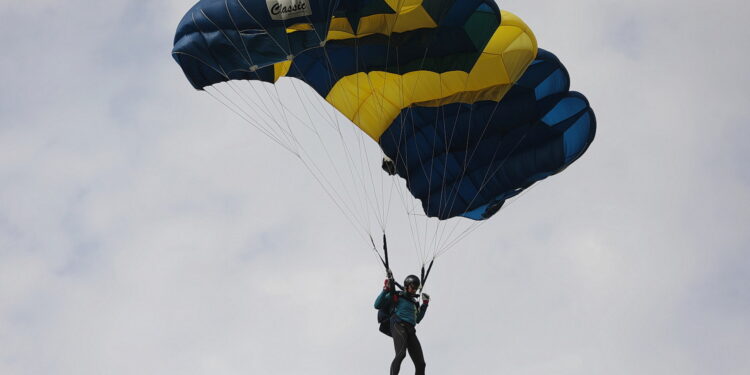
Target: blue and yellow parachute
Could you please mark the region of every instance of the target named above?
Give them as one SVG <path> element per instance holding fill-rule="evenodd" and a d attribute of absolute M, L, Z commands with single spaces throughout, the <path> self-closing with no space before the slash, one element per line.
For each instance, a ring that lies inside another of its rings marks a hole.
<path fill-rule="evenodd" d="M 493 0 L 201 0 L 183 18 L 176 33 L 173 55 L 196 90 L 229 80 L 253 80 L 273 83 L 285 76 L 301 79 L 377 143 L 387 157 L 388 170 L 405 179 L 410 193 L 421 201 L 426 215 L 443 219 L 459 216 L 480 220 L 490 217 L 508 200 L 536 182 L 565 169 L 585 152 L 595 135 L 596 120 L 584 95 L 569 91 L 569 75 L 554 54 L 537 48 L 537 40 L 528 26 L 514 14 L 500 10 Z"/>

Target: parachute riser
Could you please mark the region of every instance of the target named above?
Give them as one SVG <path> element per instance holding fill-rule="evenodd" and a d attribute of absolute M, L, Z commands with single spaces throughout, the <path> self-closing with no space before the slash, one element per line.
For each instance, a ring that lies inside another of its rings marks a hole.
<path fill-rule="evenodd" d="M 432 269 L 434 262 L 434 257 L 430 262 L 426 272 L 423 264 L 421 271 L 421 280 L 420 289 L 419 287 L 418 292 L 420 294 L 424 287 Z"/>
<path fill-rule="evenodd" d="M 386 235 L 384 232 L 383 237 L 383 249 L 384 253 L 382 257 L 378 251 L 377 253 L 377 248 L 371 235 L 370 238 L 371 242 L 383 265 L 386 271 L 386 276 L 390 281 L 391 289 L 392 293 L 396 287 L 404 292 L 405 289 L 402 285 L 395 281 L 392 270 L 390 269 Z"/>
<path fill-rule="evenodd" d="M 384 232 L 383 237 L 383 256 L 378 252 L 372 236 L 370 236 L 370 240 L 386 271 L 386 276 L 390 281 L 391 287 L 391 291 L 394 291 L 396 287 L 404 292 L 406 289 L 402 285 L 395 281 L 392 270 L 390 269 L 386 234 Z M 424 263 L 421 268 L 421 281 L 420 286 L 417 291 L 417 295 L 419 295 L 423 289 L 434 265 L 435 257 L 430 262 L 426 270 Z"/>

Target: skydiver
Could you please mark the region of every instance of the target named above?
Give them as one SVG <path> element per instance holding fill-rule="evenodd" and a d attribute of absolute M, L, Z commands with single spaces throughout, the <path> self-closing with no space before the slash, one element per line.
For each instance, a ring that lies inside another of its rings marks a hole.
<path fill-rule="evenodd" d="M 390 368 L 390 375 L 397 375 L 408 350 L 409 355 L 414 363 L 416 375 L 424 375 L 426 366 L 421 345 L 416 335 L 415 326 L 424 318 L 430 299 L 426 293 L 421 293 L 422 303 L 420 307 L 419 300 L 420 295 L 416 293 L 421 285 L 418 277 L 414 275 L 408 275 L 404 282 L 404 291 L 395 291 L 394 286 L 395 282 L 390 278 L 385 279 L 383 290 L 377 298 L 374 305 L 377 310 L 392 309 L 392 313 L 390 317 L 390 332 L 394 343 L 395 355 Z"/>

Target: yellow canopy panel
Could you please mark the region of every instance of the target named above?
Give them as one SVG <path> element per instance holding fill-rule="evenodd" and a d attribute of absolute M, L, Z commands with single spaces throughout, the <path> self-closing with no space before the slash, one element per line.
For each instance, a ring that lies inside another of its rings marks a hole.
<path fill-rule="evenodd" d="M 438 26 L 422 5 L 423 0 L 384 0 L 394 13 L 370 15 L 360 18 L 356 32 L 345 17 L 333 17 L 325 40 L 338 40 L 359 38 L 375 34 L 380 34 L 388 36 L 394 33 L 400 33 L 425 28 L 433 28 Z M 287 28 L 287 33 L 312 30 L 312 24 L 299 23 Z"/>
<path fill-rule="evenodd" d="M 357 38 L 375 34 L 380 34 L 388 36 L 394 33 L 400 33 L 425 28 L 434 28 L 438 25 L 427 12 L 422 5 L 423 0 L 384 0 L 394 12 L 390 14 L 377 14 L 363 17 L 359 19 L 358 27 L 355 33 L 349 21 L 345 18 L 333 18 L 326 40 L 337 40 Z"/>
<path fill-rule="evenodd" d="M 379 71 L 357 73 L 338 80 L 325 99 L 339 110 L 372 138 L 377 141 L 403 109 L 412 106 L 437 106 L 454 103 L 472 103 L 483 100 L 499 101 L 520 77 L 536 56 L 537 44 L 533 32 L 522 20 L 510 12 L 502 11 L 502 22 L 469 73 L 462 71 L 451 71 L 440 73 L 422 70 L 409 72 L 402 75 Z"/>

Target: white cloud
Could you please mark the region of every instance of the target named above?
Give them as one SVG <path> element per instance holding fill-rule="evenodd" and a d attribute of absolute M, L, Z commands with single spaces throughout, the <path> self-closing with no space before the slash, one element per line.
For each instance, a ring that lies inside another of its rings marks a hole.
<path fill-rule="evenodd" d="M 377 261 L 305 170 L 295 159 L 204 95 L 194 93 L 169 55 L 174 27 L 192 2 L 34 2 L 0 4 L 0 21 L 8 31 L 2 34 L 0 116 L 0 343 L 0 372 L 12 374 L 250 373 L 277 374 L 383 373 L 390 361 L 392 346 L 376 329 L 373 302 L 382 275 Z M 438 261 L 429 288 L 435 300 L 420 331 L 430 373 L 611 374 L 745 374 L 750 368 L 743 351 L 750 343 L 747 285 L 750 214 L 750 179 L 744 161 L 747 75 L 743 73 L 748 32 L 743 20 L 748 5 L 734 1 L 719 6 L 696 2 L 508 1 L 500 6 L 519 15 L 535 30 L 541 46 L 557 54 L 570 70 L 574 89 L 587 94 L 600 120 L 597 138 L 586 155 L 566 171 L 534 188 Z M 393 234 L 394 263 L 400 276 L 415 264 L 407 233 Z"/>

